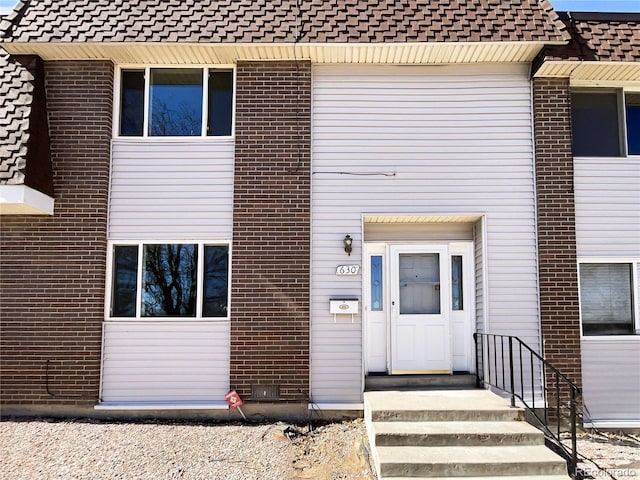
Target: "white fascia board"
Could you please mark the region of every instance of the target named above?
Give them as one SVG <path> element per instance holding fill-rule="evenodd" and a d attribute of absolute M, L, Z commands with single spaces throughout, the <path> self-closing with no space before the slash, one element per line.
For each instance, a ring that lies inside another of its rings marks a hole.
<path fill-rule="evenodd" d="M 54 212 L 54 199 L 49 196 L 30 187 L 23 185 L 0 185 L 0 215 L 48 215 L 52 216 Z"/>

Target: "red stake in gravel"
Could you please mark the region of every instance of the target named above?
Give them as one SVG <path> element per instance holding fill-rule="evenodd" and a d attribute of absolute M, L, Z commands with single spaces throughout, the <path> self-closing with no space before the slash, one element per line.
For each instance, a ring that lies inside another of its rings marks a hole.
<path fill-rule="evenodd" d="M 240 397 L 235 390 L 231 390 L 225 397 L 225 398 L 228 403 L 230 408 L 237 408 L 240 413 L 245 421 L 248 421 L 245 415 L 240 407 L 243 403 Z"/>

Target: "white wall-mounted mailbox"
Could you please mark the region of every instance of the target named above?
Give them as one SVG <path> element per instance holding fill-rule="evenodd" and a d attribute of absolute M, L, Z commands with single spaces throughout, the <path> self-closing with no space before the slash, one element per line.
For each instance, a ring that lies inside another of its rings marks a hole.
<path fill-rule="evenodd" d="M 334 315 L 334 323 L 337 319 L 337 315 L 351 315 L 352 324 L 353 323 L 355 315 L 358 314 L 359 308 L 359 303 L 358 299 L 330 299 L 330 313 Z"/>

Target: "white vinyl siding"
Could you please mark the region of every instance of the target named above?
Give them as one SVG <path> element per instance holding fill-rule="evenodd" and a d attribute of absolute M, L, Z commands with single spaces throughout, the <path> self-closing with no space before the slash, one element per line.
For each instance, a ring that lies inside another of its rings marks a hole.
<path fill-rule="evenodd" d="M 640 162 L 638 158 L 574 158 L 577 253 L 578 257 L 603 257 L 610 256 L 619 257 L 640 256 Z"/>
<path fill-rule="evenodd" d="M 222 402 L 229 388 L 229 321 L 217 322 L 146 323 L 124 322 L 104 322 L 104 332 L 106 341 L 104 342 L 101 402 Z"/>
<path fill-rule="evenodd" d="M 633 299 L 636 335 L 610 336 L 583 336 L 581 341 L 583 393 L 586 421 L 603 428 L 637 428 L 640 424 L 640 334 L 640 281 L 640 263 L 635 263 Z"/>
<path fill-rule="evenodd" d="M 587 420 L 592 422 L 597 426 L 606 427 L 607 422 L 614 423 L 621 428 L 625 425 L 629 427 L 637 427 L 640 423 L 640 336 L 633 336 L 602 338 L 582 338 L 582 370 L 584 403 Z"/>
<path fill-rule="evenodd" d="M 208 240 L 232 238 L 233 197 L 233 169 L 234 147 L 233 140 L 208 140 L 184 142 L 125 140 L 113 140 L 111 191 L 109 206 L 109 239 L 146 240 L 152 239 L 183 238 Z"/>
<path fill-rule="evenodd" d="M 574 159 L 577 251 L 579 261 L 589 263 L 595 258 L 598 262 L 631 262 L 640 258 L 640 163 L 637 157 L 621 158 L 586 158 L 578 157 Z M 584 403 L 588 411 L 588 419 L 594 426 L 617 428 L 630 427 L 637 428 L 640 423 L 640 335 L 586 337 L 582 337 L 582 371 L 584 390 Z M 638 325 L 640 294 L 640 271 L 636 271 L 634 301 L 636 329 Z"/>
<path fill-rule="evenodd" d="M 328 311 L 329 298 L 336 296 L 361 296 L 361 277 L 335 277 L 335 266 L 339 263 L 361 263 L 362 217 L 364 213 L 486 215 L 486 276 L 488 283 L 483 289 L 491 300 L 486 313 L 490 332 L 519 335 L 534 348 L 538 348 L 539 330 L 538 323 L 534 188 L 530 85 L 527 66 L 480 66 L 385 67 L 375 66 L 315 66 L 313 80 L 312 155 L 313 160 L 311 382 L 314 402 L 361 402 L 362 361 L 361 318 L 335 321 Z M 354 237 L 354 248 L 350 258 L 344 253 L 341 242 L 346 233 Z"/>
<path fill-rule="evenodd" d="M 186 141 L 115 139 L 112 143 L 112 169 L 108 235 L 111 243 L 146 242 L 167 242 L 217 244 L 230 242 L 232 237 L 234 140 L 192 140 Z M 186 319 L 167 319 L 160 321 L 131 321 L 107 320 L 104 324 L 102 375 L 102 402 L 130 403 L 169 402 L 183 404 L 223 402 L 229 387 L 229 366 L 230 350 L 229 321 L 216 319 L 196 322 Z"/>

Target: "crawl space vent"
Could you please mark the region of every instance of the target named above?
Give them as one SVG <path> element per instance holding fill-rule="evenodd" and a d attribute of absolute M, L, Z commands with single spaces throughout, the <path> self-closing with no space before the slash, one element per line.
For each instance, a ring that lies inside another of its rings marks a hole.
<path fill-rule="evenodd" d="M 258 401 L 275 401 L 279 400 L 279 385 L 252 385 L 252 391 L 251 400 Z"/>

